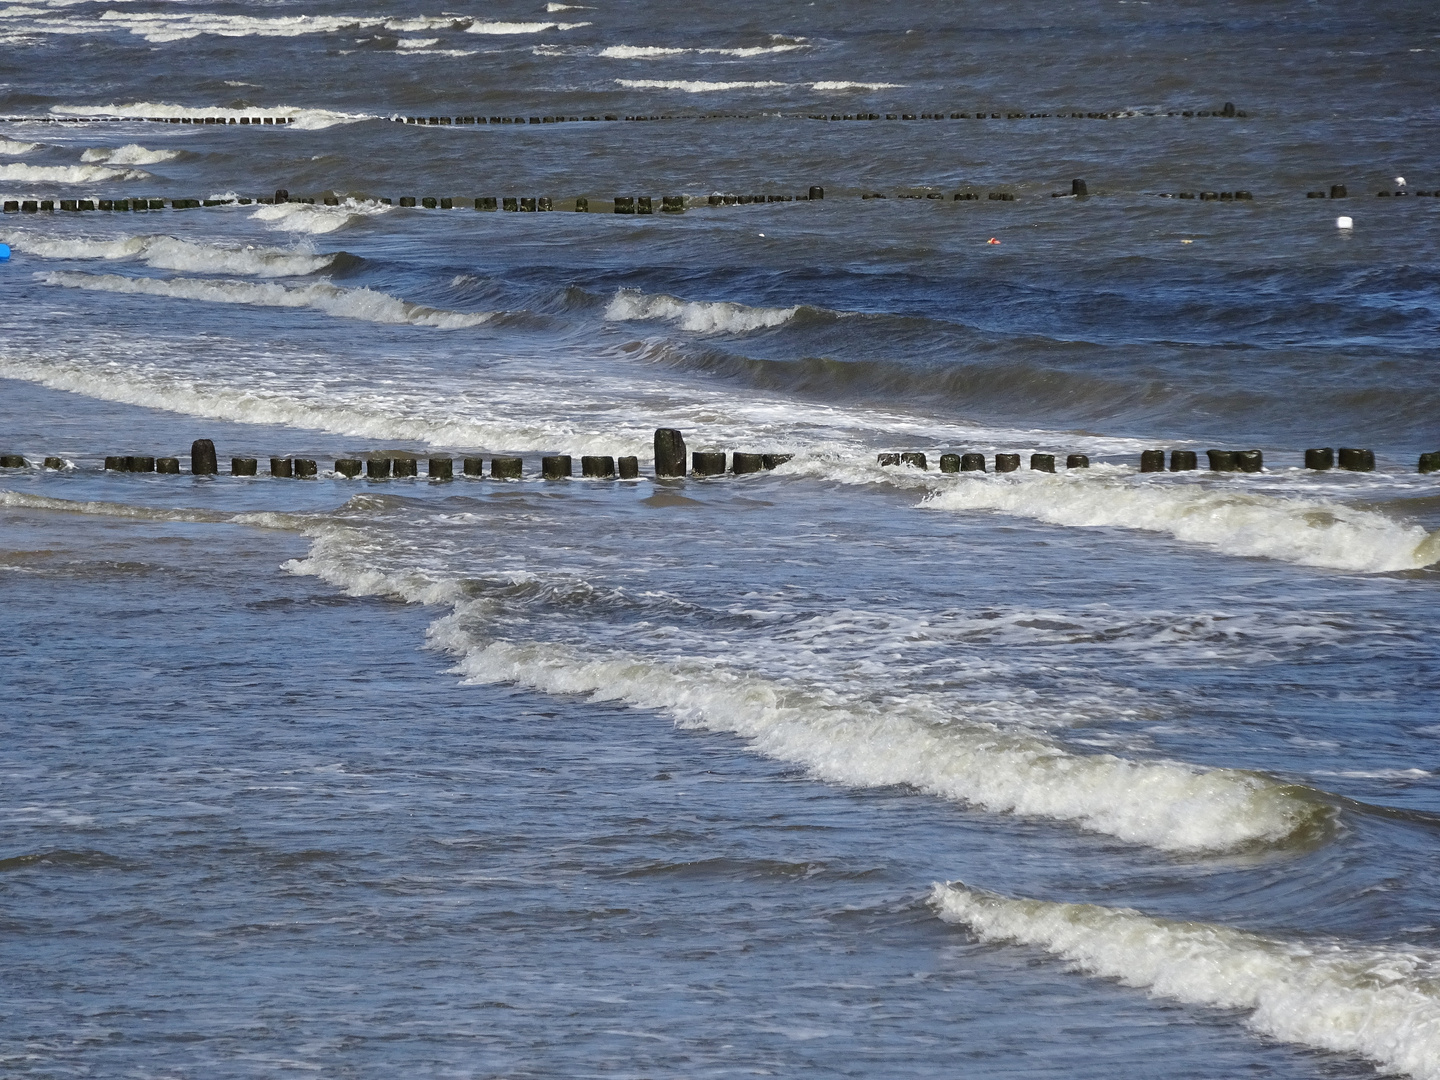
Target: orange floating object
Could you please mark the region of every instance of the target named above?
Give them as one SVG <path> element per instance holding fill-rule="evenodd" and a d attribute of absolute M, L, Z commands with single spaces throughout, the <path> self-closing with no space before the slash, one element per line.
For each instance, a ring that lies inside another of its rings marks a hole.
<path fill-rule="evenodd" d="M 987 242 L 987 244 L 998 245 L 1002 242 L 997 239 L 997 238 L 991 237 Z"/>

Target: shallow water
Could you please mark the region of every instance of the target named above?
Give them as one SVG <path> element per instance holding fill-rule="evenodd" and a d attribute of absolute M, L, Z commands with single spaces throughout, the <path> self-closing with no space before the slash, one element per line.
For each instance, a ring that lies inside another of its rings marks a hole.
<path fill-rule="evenodd" d="M 21 199 L 335 192 L 342 205 L 239 205 L 186 212 L 7 214 L 0 442 L 33 464 L 0 473 L 0 583 L 7 620 L 0 766 L 3 1071 L 25 1076 L 1106 1075 L 1440 1076 L 1436 612 L 1440 490 L 1414 463 L 1436 445 L 1437 199 L 1373 194 L 1435 189 L 1434 18 L 1418 9 L 1105 3 L 1022 17 L 967 4 L 783 9 L 525 6 L 439 16 L 365 6 L 28 5 L 0 11 L 0 115 L 295 115 L 286 128 L 6 122 L 0 197 Z M 329 470 L 336 458 L 380 452 L 526 457 L 525 481 L 346 481 Z M 586 197 L 690 195 L 683 216 L 409 210 L 376 201 L 405 195 Z M 792 453 L 773 473 L 657 482 L 649 459 L 656 426 L 682 427 L 691 449 Z M 1139 474 L 1140 450 L 1263 447 L 1263 474 Z M 1089 470 L 942 475 L 939 453 L 1087 453 Z M 107 454 L 187 455 L 202 436 L 220 449 L 219 478 L 103 473 Z M 539 481 L 540 453 L 640 455 L 639 481 Z M 391 123 L 390 115 L 564 113 L 673 118 L 434 128 Z M 815 121 L 806 114 L 959 112 L 1157 112 L 1118 119 Z M 1375 473 L 1306 472 L 1304 448 L 1373 446 Z M 818 183 L 825 200 L 707 207 L 709 193 L 803 193 Z M 315 482 L 263 476 L 269 455 L 318 458 Z M 1253 191 L 1252 203 L 1157 198 L 1209 188 Z M 892 450 L 925 451 L 927 471 L 875 463 Z M 1163 116 L 1231 101 L 1245 118 Z M 244 455 L 263 459 L 255 480 L 222 475 Z M 1082 175 L 1092 196 L 1050 199 Z M 1346 182 L 1346 203 L 1303 197 Z"/>

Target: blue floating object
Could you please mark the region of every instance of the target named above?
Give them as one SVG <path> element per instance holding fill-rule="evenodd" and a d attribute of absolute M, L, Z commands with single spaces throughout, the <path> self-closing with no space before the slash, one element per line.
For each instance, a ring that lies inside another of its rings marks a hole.
<path fill-rule="evenodd" d="M 7 245 L 0 242 L 0 261 L 6 261 L 10 259 L 11 255 L 11 248 Z"/>

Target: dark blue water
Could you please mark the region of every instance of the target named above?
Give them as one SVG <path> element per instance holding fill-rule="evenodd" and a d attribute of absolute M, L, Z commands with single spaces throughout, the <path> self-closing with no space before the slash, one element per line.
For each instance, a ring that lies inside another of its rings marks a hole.
<path fill-rule="evenodd" d="M 977 5 L 510 6 L 448 15 L 353 5 L 23 5 L 0 11 L 1 126 L 0 199 L 249 198 L 198 210 L 6 212 L 0 449 L 27 462 L 0 472 L 0 814 L 0 1071 L 21 1076 L 1163 1076 L 1440 1076 L 1436 614 L 1440 490 L 1418 456 L 1434 450 L 1440 280 L 1434 13 L 1420 6 L 1084 4 L 1014 13 Z M 794 455 L 756 476 L 655 478 L 655 428 L 682 428 L 689 448 Z M 1263 449 L 1262 473 L 1139 473 L 1142 449 Z M 337 458 L 454 457 L 455 481 L 343 479 Z M 539 479 L 540 455 L 637 455 L 639 480 Z M 1373 447 L 1375 472 L 1305 470 L 1305 449 Z M 524 458 L 520 483 L 458 476 L 462 456 Z M 180 457 L 181 476 L 104 472 L 117 453 Z M 562 123 L 417 125 L 391 117 L 427 116 L 567 117 Z M 317 459 L 313 482 L 269 477 L 270 456 Z M 475 211 L 484 197 L 553 199 L 554 212 Z M 289 116 L 285 126 L 150 123 L 205 116 Z M 195 438 L 216 442 L 220 476 L 189 475 Z M 986 453 L 986 474 L 939 472 L 941 453 Z M 650 194 L 656 214 L 612 214 L 615 196 Z M 785 195 L 789 201 L 711 205 L 710 195 Z M 876 464 L 898 450 L 925 452 L 927 468 Z M 260 458 L 255 479 L 230 476 L 231 457 Z M 452 210 L 400 207 L 424 195 L 454 199 Z M 1026 468 L 1031 453 L 1057 455 L 1056 474 Z M 1240 201 L 1161 197 L 1241 190 Z"/>

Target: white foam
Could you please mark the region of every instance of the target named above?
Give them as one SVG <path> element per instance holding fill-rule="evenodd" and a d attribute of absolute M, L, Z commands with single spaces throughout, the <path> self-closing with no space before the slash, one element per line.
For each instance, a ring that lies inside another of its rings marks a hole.
<path fill-rule="evenodd" d="M 89 501 L 67 500 L 0 489 L 0 506 L 27 509 L 37 509 L 100 516 L 162 521 L 189 522 L 217 522 L 231 520 L 232 515 L 199 509 L 159 508 L 96 500 Z"/>
<path fill-rule="evenodd" d="M 439 43 L 440 38 L 414 38 L 412 39 L 399 39 L 397 42 L 397 48 L 404 50 L 420 50 L 427 49 Z"/>
<path fill-rule="evenodd" d="M 683 330 L 698 333 L 741 333 L 781 325 L 794 317 L 799 308 L 763 308 L 728 302 L 685 301 L 671 296 L 646 294 L 635 290 L 622 289 L 613 297 L 604 314 L 606 321 L 630 321 L 663 320 L 676 322 Z"/>
<path fill-rule="evenodd" d="M 561 22 L 525 22 L 485 21 L 477 20 L 468 27 L 466 32 L 475 34 L 496 35 L 523 35 L 534 34 L 552 30 L 566 31 L 593 25 L 588 22 L 565 23 Z"/>
<path fill-rule="evenodd" d="M 430 643 L 460 657 L 455 671 L 474 683 L 512 683 L 551 694 L 578 695 L 667 713 L 679 726 L 735 733 L 767 756 L 805 766 L 822 780 L 859 787 L 910 786 L 928 793 L 990 810 L 1063 821 L 1139 844 L 1175 851 L 1229 850 L 1283 842 L 1328 820 L 1330 812 L 1297 789 L 1257 774 L 1166 762 L 1137 762 L 1110 755 L 1074 755 L 1035 733 L 940 713 L 918 695 L 880 705 L 862 696 L 843 697 L 832 688 L 761 677 L 703 657 L 653 657 L 551 642 L 516 642 L 478 638 L 468 627 L 496 622 L 489 600 L 467 600 L 464 583 L 442 572 L 413 568 L 387 572 L 349 532 L 327 528 L 314 531 L 310 555 L 285 566 L 294 573 L 315 575 L 355 595 L 384 595 L 424 604 L 455 604 L 455 611 L 430 626 Z"/>
<path fill-rule="evenodd" d="M 810 48 L 805 39 L 792 39 L 782 43 L 763 46 L 725 48 L 717 47 L 679 47 L 616 45 L 604 47 L 595 54 L 600 57 L 619 59 L 643 59 L 671 57 L 681 55 L 714 55 L 744 58 L 791 52 Z"/>
<path fill-rule="evenodd" d="M 589 8 L 585 5 L 550 2 L 546 6 L 547 13 L 554 13 L 573 10 L 588 10 Z"/>
<path fill-rule="evenodd" d="M 1284 1041 L 1335 1052 L 1363 1055 L 1390 1071 L 1407 1073 L 1419 1080 L 1440 1080 L 1440 958 L 1433 953 L 1328 941 L 1286 942 L 1217 925 L 1152 918 L 1128 909 L 1008 898 L 953 883 L 935 886 L 931 897 L 943 920 L 968 926 L 982 941 L 1032 944 L 1071 961 L 1078 969 L 1183 1002 L 1250 1011 L 1246 1023 L 1255 1030 Z"/>
<path fill-rule="evenodd" d="M 42 144 L 35 142 L 26 142 L 0 138 L 0 155 L 9 156 L 18 156 L 26 154 L 40 148 Z"/>
<path fill-rule="evenodd" d="M 772 81 L 734 81 L 726 82 L 693 80 L 625 79 L 615 79 L 617 84 L 630 89 L 655 89 L 678 90 L 690 93 L 703 93 L 742 89 L 758 89 L 781 88 L 789 84 Z"/>
<path fill-rule="evenodd" d="M 493 403 L 490 392 L 479 400 L 461 402 L 444 415 L 418 408 L 413 400 L 388 388 L 384 395 L 340 394 L 317 375 L 311 380 L 321 386 L 306 397 L 292 391 L 271 389 L 268 378 L 248 381 L 232 370 L 214 378 L 186 375 L 154 367 L 96 363 L 70 359 L 45 360 L 0 352 L 0 378 L 17 379 L 95 399 L 247 424 L 319 430 L 347 436 L 401 443 L 416 442 L 445 447 L 499 447 L 518 452 L 547 452 L 559 443 L 580 454 L 642 453 L 650 443 L 650 429 L 629 431 L 579 431 L 545 411 L 534 417 L 518 416 L 520 402 Z M 527 400 L 533 399 L 533 387 L 526 385 Z"/>
<path fill-rule="evenodd" d="M 303 276 L 322 270 L 334 261 L 336 255 L 263 247 L 227 247 L 185 240 L 163 235 L 122 236 L 114 239 L 60 238 L 22 232 L 0 233 L 8 244 L 16 250 L 46 258 L 73 260 L 112 260 L 135 259 L 157 269 L 207 273 L 223 273 L 263 277 Z"/>
<path fill-rule="evenodd" d="M 96 291 L 265 307 L 314 309 L 338 317 L 388 324 L 404 324 L 459 330 L 480 325 L 493 319 L 495 312 L 463 313 L 418 305 L 366 288 L 347 289 L 322 281 L 296 287 L 275 284 L 189 278 L 163 279 L 58 271 L 38 275 L 47 284 Z"/>
<path fill-rule="evenodd" d="M 391 206 L 372 200 L 359 201 L 345 198 L 336 206 L 315 205 L 302 203 L 282 203 L 260 206 L 251 217 L 282 231 L 324 235 L 391 211 Z"/>
<path fill-rule="evenodd" d="M 863 788 L 903 785 L 987 810 L 1063 821 L 1138 844 L 1179 851 L 1224 850 L 1282 842 L 1324 814 L 1319 806 L 1296 797 L 1293 790 L 1261 776 L 1232 770 L 1203 770 L 1175 762 L 1141 763 L 1109 755 L 1074 755 L 1037 736 L 951 716 L 934 716 L 912 703 L 887 707 L 839 699 L 823 690 L 769 680 L 731 670 L 714 661 L 660 660 L 549 643 L 473 642 L 456 615 L 436 622 L 430 633 L 435 644 L 463 655 L 456 670 L 475 683 L 509 682 L 553 694 L 575 695 L 668 713 L 679 726 L 735 733 L 767 757 L 800 764 L 825 781 Z M 347 576 L 317 550 L 313 559 L 295 567 L 346 587 Z"/>
<path fill-rule="evenodd" d="M 238 109 L 203 106 L 188 106 L 148 102 L 96 106 L 88 105 L 61 105 L 51 109 L 52 114 L 68 116 L 109 116 L 143 118 L 208 117 L 234 119 L 261 117 L 283 117 L 292 121 L 284 127 L 300 130 L 319 130 L 339 124 L 354 123 L 377 118 L 371 114 L 355 114 L 323 109 L 311 109 L 293 106 L 260 106 Z"/>
<path fill-rule="evenodd" d="M 173 160 L 179 157 L 181 152 L 177 150 L 156 150 L 148 149 L 137 144 L 128 144 L 117 148 L 107 147 L 93 147 L 85 150 L 81 156 L 81 162 L 103 162 L 113 165 L 151 165 Z"/>
<path fill-rule="evenodd" d="M 882 90 L 887 89 L 902 88 L 907 84 L 900 84 L 881 82 L 823 81 L 811 83 L 811 90 L 820 91 Z"/>
<path fill-rule="evenodd" d="M 20 163 L 0 164 L 0 181 L 73 184 L 87 184 L 118 180 L 135 180 L 147 178 L 150 174 L 138 170 L 120 169 L 91 164 L 63 166 L 43 166 Z"/>
<path fill-rule="evenodd" d="M 227 15 L 205 12 L 126 12 L 107 10 L 99 18 L 99 25 L 92 28 L 126 31 L 151 43 L 160 44 L 190 39 L 204 34 L 225 37 L 292 37 L 357 30 L 365 27 L 382 25 L 387 19 L 374 17 L 293 15 L 264 17 L 244 15 Z M 92 27 L 76 27 L 81 32 L 90 32 Z"/>
<path fill-rule="evenodd" d="M 1247 491 L 1243 477 L 1228 478 L 1217 483 L 1176 481 L 1167 477 L 1156 480 L 1109 470 L 1092 469 L 1057 475 L 1026 472 L 1012 476 L 964 476 L 929 497 L 925 505 L 933 509 L 955 511 L 992 510 L 1070 527 L 1115 527 L 1164 533 L 1182 541 L 1214 547 L 1230 555 L 1268 557 L 1302 565 L 1360 572 L 1384 572 L 1423 568 L 1440 560 L 1440 535 L 1377 513 L 1320 500 Z"/>

